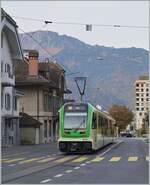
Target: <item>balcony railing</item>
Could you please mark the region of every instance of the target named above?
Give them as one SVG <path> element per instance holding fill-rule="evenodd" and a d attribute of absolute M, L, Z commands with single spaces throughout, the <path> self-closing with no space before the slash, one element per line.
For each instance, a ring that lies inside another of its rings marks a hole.
<path fill-rule="evenodd" d="M 15 86 L 15 76 L 6 72 L 2 72 L 4 73 L 1 73 L 1 78 L 2 86 Z"/>

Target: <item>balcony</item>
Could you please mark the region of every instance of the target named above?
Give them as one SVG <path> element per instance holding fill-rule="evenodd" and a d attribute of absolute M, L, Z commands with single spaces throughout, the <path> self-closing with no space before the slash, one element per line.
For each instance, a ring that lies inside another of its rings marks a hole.
<path fill-rule="evenodd" d="M 1 79 L 2 86 L 15 86 L 15 76 L 6 72 L 1 73 L 2 76 Z"/>

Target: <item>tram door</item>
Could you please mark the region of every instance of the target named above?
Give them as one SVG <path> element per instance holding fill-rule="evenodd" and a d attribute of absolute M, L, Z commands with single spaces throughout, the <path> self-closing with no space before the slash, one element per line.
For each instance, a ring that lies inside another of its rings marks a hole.
<path fill-rule="evenodd" d="M 95 113 L 93 113 L 92 127 L 92 131 L 93 135 L 92 137 L 93 137 L 94 148 L 97 148 L 97 117 Z"/>

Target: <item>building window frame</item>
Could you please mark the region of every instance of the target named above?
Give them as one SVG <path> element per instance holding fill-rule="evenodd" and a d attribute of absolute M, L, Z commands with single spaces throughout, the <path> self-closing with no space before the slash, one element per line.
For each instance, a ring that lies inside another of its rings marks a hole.
<path fill-rule="evenodd" d="M 9 111 L 11 108 L 11 95 L 8 93 L 6 93 L 5 96 L 5 109 Z"/>

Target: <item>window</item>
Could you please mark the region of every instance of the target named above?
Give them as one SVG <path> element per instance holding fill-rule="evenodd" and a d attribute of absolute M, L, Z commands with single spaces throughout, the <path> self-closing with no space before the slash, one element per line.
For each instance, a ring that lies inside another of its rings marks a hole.
<path fill-rule="evenodd" d="M 6 63 L 5 66 L 5 72 L 9 74 L 9 77 L 11 77 L 11 74 L 10 65 Z"/>
<path fill-rule="evenodd" d="M 144 91 L 142 87 L 141 92 L 143 92 Z"/>
<path fill-rule="evenodd" d="M 144 98 L 141 98 L 141 101 L 144 101 Z"/>
<path fill-rule="evenodd" d="M 1 61 L 1 75 L 3 72 L 3 61 Z"/>
<path fill-rule="evenodd" d="M 146 96 L 149 96 L 148 92 L 147 94 L 146 92 Z"/>
<path fill-rule="evenodd" d="M 146 89 L 147 93 L 149 90 L 147 87 Z"/>
<path fill-rule="evenodd" d="M 11 106 L 11 98 L 10 94 L 6 93 L 8 94 L 5 94 L 5 108 L 6 110 L 10 110 Z"/>
<path fill-rule="evenodd" d="M 1 110 L 3 107 L 3 89 L 1 92 Z"/>
<path fill-rule="evenodd" d="M 13 97 L 13 108 L 16 112 L 17 108 L 17 97 Z"/>
<path fill-rule="evenodd" d="M 139 101 L 139 98 L 136 98 L 136 101 Z"/>
<path fill-rule="evenodd" d="M 141 110 L 143 111 L 144 109 L 142 106 Z"/>
<path fill-rule="evenodd" d="M 44 93 L 43 96 L 44 101 L 43 102 L 44 106 L 43 104 L 44 108 L 44 111 L 49 111 L 49 97 L 48 93 Z"/>
<path fill-rule="evenodd" d="M 137 110 L 139 110 L 138 106 L 136 109 Z"/>
<path fill-rule="evenodd" d="M 92 129 L 96 129 L 97 127 L 96 115 L 97 114 L 93 113 L 92 125 Z"/>
<path fill-rule="evenodd" d="M 143 87 L 143 84 L 141 84 L 141 87 Z"/>
<path fill-rule="evenodd" d="M 139 115 L 142 116 L 142 112 L 139 112 Z"/>
<path fill-rule="evenodd" d="M 136 103 L 136 106 L 139 106 L 139 103 Z"/>
<path fill-rule="evenodd" d="M 149 98 L 146 98 L 146 101 L 149 101 Z"/>
<path fill-rule="evenodd" d="M 47 135 L 47 120 L 44 120 L 44 136 L 46 139 Z"/>
<path fill-rule="evenodd" d="M 136 87 L 139 87 L 139 84 L 136 84 Z"/>
<path fill-rule="evenodd" d="M 136 96 L 139 96 L 139 93 L 136 93 Z"/>
<path fill-rule="evenodd" d="M 3 43 L 4 37 L 3 32 L 1 32 L 1 48 L 3 48 Z"/>

